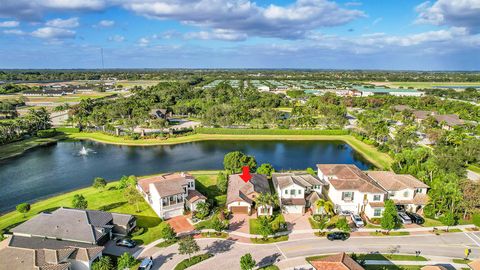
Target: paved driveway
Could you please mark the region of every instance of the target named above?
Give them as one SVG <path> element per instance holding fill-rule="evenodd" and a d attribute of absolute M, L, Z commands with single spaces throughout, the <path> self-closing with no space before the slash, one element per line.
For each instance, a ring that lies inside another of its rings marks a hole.
<path fill-rule="evenodd" d="M 129 248 L 120 246 L 116 246 L 116 240 L 119 238 L 114 238 L 106 243 L 104 246 L 105 248 L 103 252 L 105 254 L 117 256 L 121 256 L 122 254 L 126 252 L 132 254 L 136 252 L 141 249 L 140 248 L 138 244 L 135 248 Z"/>
<path fill-rule="evenodd" d="M 174 229 L 176 233 L 188 232 L 194 230 L 194 228 L 189 222 L 187 219 L 187 217 L 182 215 L 183 216 L 178 216 L 167 220 L 166 222 Z"/>
<path fill-rule="evenodd" d="M 301 214 L 284 214 L 285 221 L 287 222 L 288 229 L 291 230 L 310 230 L 311 228 L 309 221 L 310 214 L 307 213 L 303 215 Z"/>
<path fill-rule="evenodd" d="M 229 230 L 245 233 L 249 233 L 249 219 L 253 217 L 246 214 L 233 214 L 231 220 L 230 218 L 229 226 Z"/>

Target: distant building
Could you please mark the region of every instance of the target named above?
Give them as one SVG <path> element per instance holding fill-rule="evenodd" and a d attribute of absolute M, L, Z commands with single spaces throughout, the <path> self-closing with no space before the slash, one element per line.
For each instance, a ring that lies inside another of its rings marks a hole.
<path fill-rule="evenodd" d="M 260 91 L 270 91 L 270 88 L 267 86 L 261 85 L 263 86 L 259 86 L 257 89 Z"/>
<path fill-rule="evenodd" d="M 41 96 L 58 97 L 66 95 L 75 94 L 76 94 L 76 89 L 57 89 L 59 90 L 53 89 L 41 89 L 43 90 L 33 91 L 26 91 L 22 92 L 22 95 L 27 96 Z"/>
<path fill-rule="evenodd" d="M 375 88 L 359 87 L 355 87 L 355 89 L 351 91 L 352 95 L 356 96 L 360 95 L 361 96 L 384 95 L 403 96 L 414 96 L 419 97 L 424 95 L 424 93 L 422 92 L 410 89 L 406 89 L 382 88 Z"/>
<path fill-rule="evenodd" d="M 172 116 L 170 115 L 172 114 L 168 113 L 167 109 L 151 109 L 149 115 L 154 118 L 165 119 L 166 119 Z"/>
<path fill-rule="evenodd" d="M 454 114 L 448 114 L 446 115 L 433 115 L 433 116 L 438 123 L 440 124 L 443 129 L 448 130 L 453 130 L 454 127 L 464 125 L 465 123 L 464 121 L 460 119 L 458 115 Z"/>

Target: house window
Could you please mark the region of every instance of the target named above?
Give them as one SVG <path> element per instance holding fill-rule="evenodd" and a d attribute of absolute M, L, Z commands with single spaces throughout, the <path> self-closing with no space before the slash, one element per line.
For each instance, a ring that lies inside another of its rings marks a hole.
<path fill-rule="evenodd" d="M 382 209 L 380 208 L 375 208 L 374 211 L 374 216 L 377 217 L 381 216 L 382 213 Z"/>
<path fill-rule="evenodd" d="M 293 188 L 290 192 L 290 195 L 295 195 L 295 190 Z"/>
<path fill-rule="evenodd" d="M 380 201 L 381 199 L 381 195 L 375 195 L 374 194 L 373 201 Z"/>
<path fill-rule="evenodd" d="M 417 193 L 423 193 L 423 189 L 422 188 L 418 188 L 414 191 Z"/>
<path fill-rule="evenodd" d="M 396 192 L 393 191 L 389 192 L 389 197 L 395 197 L 395 193 Z"/>
<path fill-rule="evenodd" d="M 288 195 L 288 190 L 285 190 L 285 195 Z"/>
<path fill-rule="evenodd" d="M 409 196 L 409 192 L 407 191 L 405 191 L 403 195 L 404 197 L 408 197 Z"/>
<path fill-rule="evenodd" d="M 298 190 L 298 194 L 301 195 L 302 193 L 302 191 L 300 190 Z"/>
<path fill-rule="evenodd" d="M 354 193 L 352 192 L 342 192 L 342 200 L 345 201 L 353 201 L 354 195 Z"/>

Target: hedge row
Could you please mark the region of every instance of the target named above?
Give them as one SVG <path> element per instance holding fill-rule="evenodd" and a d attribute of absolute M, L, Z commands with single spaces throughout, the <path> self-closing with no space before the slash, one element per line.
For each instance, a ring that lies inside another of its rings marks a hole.
<path fill-rule="evenodd" d="M 202 134 L 218 134 L 241 135 L 348 135 L 348 130 L 301 130 L 279 129 L 240 129 L 218 128 L 197 128 L 195 132 Z"/>
<path fill-rule="evenodd" d="M 213 255 L 209 253 L 204 253 L 206 254 L 197 255 L 190 258 L 192 259 L 185 259 L 175 266 L 174 270 L 183 270 L 191 266 L 199 263 L 211 257 L 213 257 Z"/>

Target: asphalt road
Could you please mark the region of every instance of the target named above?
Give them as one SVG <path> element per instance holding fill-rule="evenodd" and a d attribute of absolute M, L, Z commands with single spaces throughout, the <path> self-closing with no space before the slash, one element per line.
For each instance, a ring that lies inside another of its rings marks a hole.
<path fill-rule="evenodd" d="M 203 252 L 209 252 L 216 255 L 212 258 L 188 269 L 203 269 L 214 270 L 239 269 L 239 258 L 246 253 L 251 253 L 257 263 L 268 264 L 271 260 L 276 261 L 329 253 L 345 252 L 366 253 L 372 252 L 389 253 L 414 253 L 421 250 L 421 255 L 432 256 L 441 256 L 455 258 L 463 258 L 465 247 L 472 250 L 471 258 L 480 258 L 480 233 L 451 233 L 438 236 L 434 235 L 423 235 L 395 237 L 363 237 L 351 238 L 345 241 L 337 241 L 331 242 L 324 238 L 311 238 L 266 245 L 258 245 L 239 243 L 227 240 L 203 239 L 197 240 Z M 154 269 L 173 269 L 177 263 L 186 258 L 186 255 L 178 255 L 178 246 L 174 245 L 164 249 L 153 248 L 155 262 Z"/>

